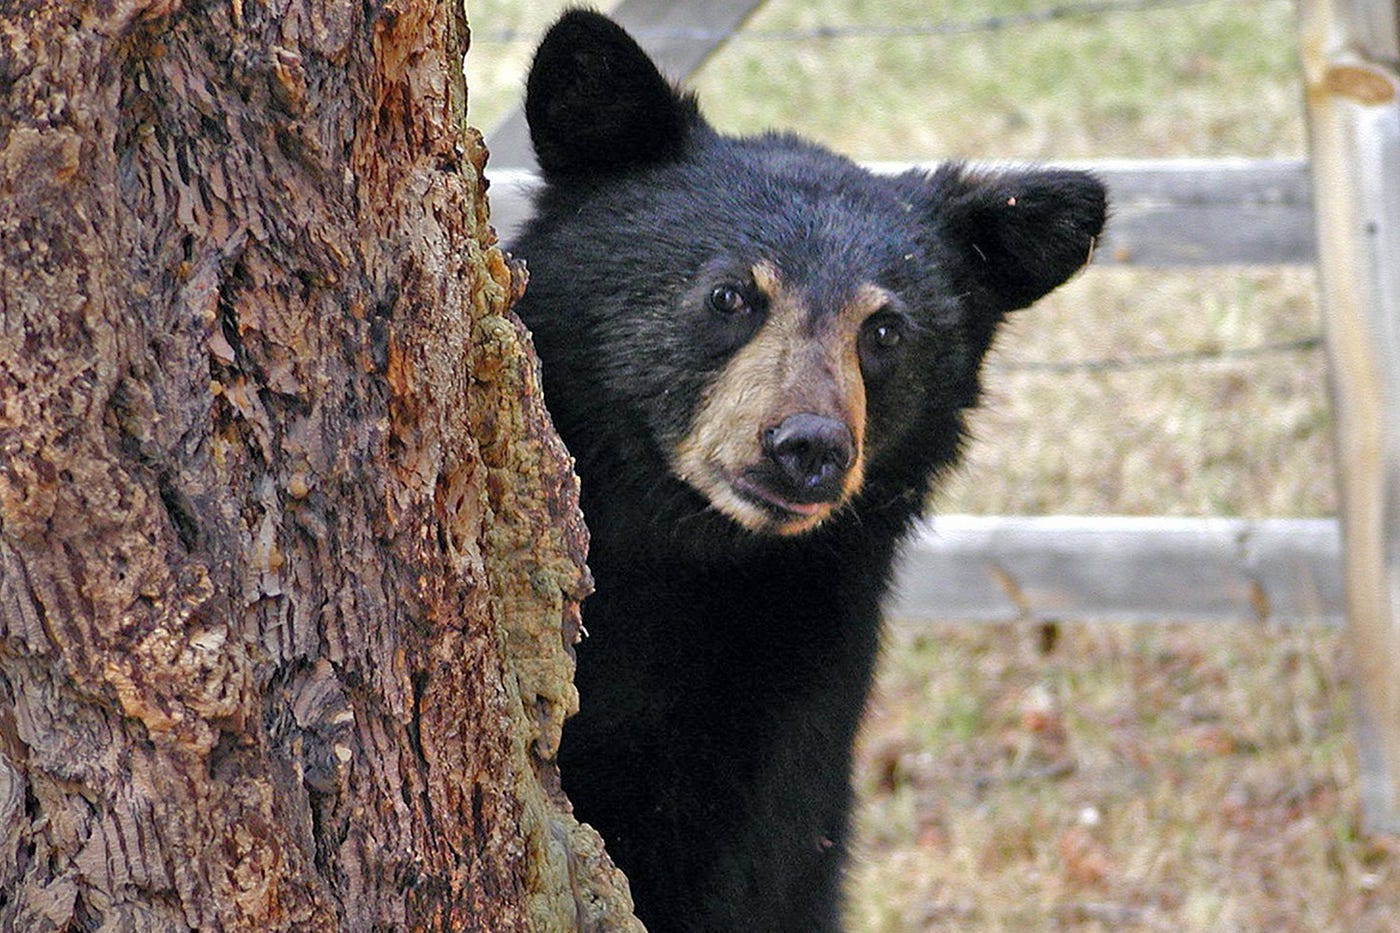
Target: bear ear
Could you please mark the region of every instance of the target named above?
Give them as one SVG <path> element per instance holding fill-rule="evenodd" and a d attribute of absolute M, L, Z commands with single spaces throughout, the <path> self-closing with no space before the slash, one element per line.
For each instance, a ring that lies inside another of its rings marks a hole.
<path fill-rule="evenodd" d="M 566 12 L 548 32 L 538 48 L 528 77 L 525 111 L 536 156 L 546 176 L 614 172 L 679 157 L 692 125 L 698 121 L 698 110 L 693 98 L 677 93 L 642 49 L 618 24 L 593 10 L 575 9 Z"/>
<path fill-rule="evenodd" d="M 939 168 L 926 189 L 938 237 L 958 250 L 981 292 L 999 313 L 1024 308 L 1067 280 L 1089 261 L 1106 219 L 1107 199 L 1104 184 L 1088 173 L 1062 169 L 980 171 L 956 165 Z"/>

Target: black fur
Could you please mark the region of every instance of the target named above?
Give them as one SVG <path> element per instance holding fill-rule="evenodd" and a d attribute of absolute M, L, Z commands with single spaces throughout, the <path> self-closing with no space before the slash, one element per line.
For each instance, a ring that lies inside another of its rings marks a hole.
<path fill-rule="evenodd" d="M 1104 191 L 1091 176 L 1066 170 L 983 173 L 961 167 L 878 178 L 836 154 L 786 134 L 739 139 L 719 135 L 704 122 L 692 100 L 672 90 L 625 32 L 597 13 L 565 13 L 540 46 L 529 80 L 527 114 L 546 181 L 533 218 L 512 248 L 528 262 L 532 281 L 517 309 L 535 335 L 550 410 L 578 465 L 597 590 L 583 608 L 589 637 L 577 649 L 581 712 L 567 725 L 561 752 L 562 779 L 581 819 L 595 825 L 632 883 L 638 914 L 652 931 L 818 931 L 839 929 L 840 877 L 847 836 L 851 745 L 868 688 L 879 637 L 879 605 L 899 539 L 922 509 L 929 486 L 958 457 L 965 411 L 978 399 L 978 367 L 1001 317 L 1055 288 L 1086 262 L 1105 215 Z M 669 453 L 688 431 L 702 398 L 744 339 L 695 310 L 712 284 L 734 277 L 760 259 L 773 262 L 817 310 L 838 307 L 859 282 L 875 282 L 895 295 L 909 326 L 896 358 L 866 372 L 866 475 L 856 496 L 821 527 L 800 536 L 757 535 L 738 526 L 670 470 Z"/>

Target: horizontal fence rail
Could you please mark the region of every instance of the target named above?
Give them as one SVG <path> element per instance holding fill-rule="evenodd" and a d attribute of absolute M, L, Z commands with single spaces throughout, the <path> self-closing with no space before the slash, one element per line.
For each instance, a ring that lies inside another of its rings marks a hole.
<path fill-rule="evenodd" d="M 1176 621 L 1216 623 L 1245 622 L 1340 625 L 1343 620 L 1341 546 L 1337 523 L 1329 519 L 1259 519 L 1132 517 L 1004 517 L 940 516 L 924 522 L 905 546 L 885 615 L 898 622 L 1036 620 L 1153 622 Z"/>
<path fill-rule="evenodd" d="M 1100 176 L 1109 188 L 1111 218 L 1097 256 L 1099 262 L 1144 266 L 1264 265 L 1313 263 L 1316 253 L 1311 182 L 1306 160 L 1194 159 L 1190 160 L 1126 161 L 1082 165 Z"/>
<path fill-rule="evenodd" d="M 1112 212 L 1107 231 L 1096 252 L 1095 262 L 1150 267 L 1313 263 L 1316 254 L 1308 164 L 1302 160 L 1187 160 L 1120 161 L 1072 165 L 1097 173 L 1108 186 Z M 493 224 L 506 245 L 530 213 L 530 198 L 540 182 L 531 171 L 488 167 Z M 867 166 L 881 174 L 934 166 L 930 163 L 881 163 Z"/>
<path fill-rule="evenodd" d="M 865 22 L 829 23 L 808 27 L 778 28 L 746 28 L 738 32 L 715 25 L 714 18 L 707 18 L 703 6 L 698 4 L 699 15 L 686 9 L 679 12 L 690 17 L 690 25 L 668 12 L 665 18 L 655 17 L 651 24 L 632 27 L 628 30 L 645 48 L 650 43 L 669 41 L 694 43 L 716 41 L 809 43 L 824 40 L 869 39 L 922 39 L 955 37 L 1082 20 L 1099 19 L 1118 14 L 1138 14 L 1218 3 L 1218 0 L 1082 0 L 1056 6 L 963 19 L 894 23 Z M 473 43 L 536 43 L 540 37 L 537 31 L 490 27 L 473 31 Z M 689 73 L 677 67 L 662 71 L 673 76 Z M 667 11 L 676 5 L 662 2 L 660 8 Z M 620 8 L 612 14 L 621 21 Z M 647 6 L 655 6 L 655 0 L 647 0 Z"/>

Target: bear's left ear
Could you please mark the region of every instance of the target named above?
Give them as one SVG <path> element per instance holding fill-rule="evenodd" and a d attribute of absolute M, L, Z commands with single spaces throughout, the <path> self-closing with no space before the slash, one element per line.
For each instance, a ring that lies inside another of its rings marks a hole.
<path fill-rule="evenodd" d="M 547 33 L 537 51 L 527 81 L 525 111 L 536 156 L 546 176 L 617 172 L 679 156 L 691 129 L 699 119 L 694 98 L 678 93 L 665 79 L 642 48 L 620 26 L 602 14 L 587 9 L 572 9 L 563 14 Z"/>
<path fill-rule="evenodd" d="M 1106 219 L 1107 199 L 1103 183 L 1088 173 L 1069 170 L 1011 170 L 983 171 L 957 165 L 941 167 L 926 184 L 925 192 L 931 220 L 941 241 L 953 245 L 983 296 L 999 313 L 1024 308 L 1067 280 L 1089 261 Z"/>

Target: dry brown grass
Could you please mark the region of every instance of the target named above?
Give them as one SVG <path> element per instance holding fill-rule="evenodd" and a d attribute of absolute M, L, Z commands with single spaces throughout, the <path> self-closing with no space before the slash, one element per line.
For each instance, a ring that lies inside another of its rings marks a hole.
<path fill-rule="evenodd" d="M 1394 839 L 1358 837 L 1356 788 L 1339 633 L 1319 628 L 1283 630 L 1240 627 L 1065 625 L 1055 650 L 1044 654 L 1036 626 L 1007 624 L 898 631 L 893 637 L 861 746 L 859 852 L 852 875 L 852 927 L 864 931 L 956 930 L 1379 931 L 1394 929 L 1400 913 L 1400 853 Z"/>
<path fill-rule="evenodd" d="M 940 510 L 990 514 L 1129 514 L 1289 516 L 1333 515 L 1335 503 L 1324 358 L 1319 349 L 1117 370 L 1066 373 L 1016 370 L 1018 363 L 1144 359 L 1167 353 L 1215 353 L 1307 338 L 1321 332 L 1311 269 L 1199 269 L 1176 271 L 1103 268 L 1085 274 L 1029 311 L 1016 316 L 1000 340 L 987 378 L 988 398 L 972 423 L 977 439 L 962 470 L 938 500 Z"/>
<path fill-rule="evenodd" d="M 893 632 L 861 747 L 859 837 L 851 887 L 851 929 L 876 933 L 930 930 L 1380 931 L 1400 928 L 1400 843 L 1360 835 L 1343 636 L 1322 628 L 1065 625 L 1055 651 L 1043 653 L 1035 624 L 941 626 Z M 1014 321 L 1000 342 L 969 462 L 939 500 L 941 510 L 992 514 L 1085 513 L 1280 516 L 1335 513 L 1323 356 L 1315 350 L 1205 363 L 1066 374 L 1020 371 L 1017 364 L 1244 348 L 1320 333 L 1312 272 L 1303 269 L 1095 270 Z M 725 130 L 796 129 L 861 159 L 1088 159 L 1110 157 L 1301 155 L 1305 150 L 1291 5 L 1287 0 L 1221 0 L 1190 6 L 946 38 L 732 42 L 695 81 L 710 117 Z M 967 20 L 1055 5 L 1054 0 L 771 0 L 749 25 L 753 29 Z M 475 120 L 488 127 L 516 100 L 530 47 L 481 42 L 467 59 Z M 541 27 L 562 4 L 469 0 L 476 30 Z"/>

